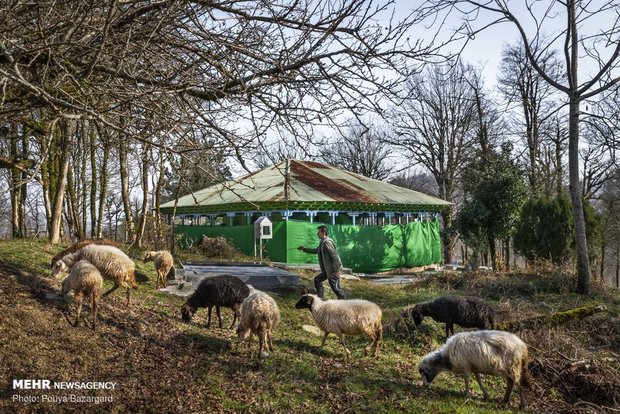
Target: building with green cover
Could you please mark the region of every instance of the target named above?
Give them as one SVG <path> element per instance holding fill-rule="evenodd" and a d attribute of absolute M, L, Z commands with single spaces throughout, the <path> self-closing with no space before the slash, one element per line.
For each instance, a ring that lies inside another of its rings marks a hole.
<path fill-rule="evenodd" d="M 259 217 L 268 216 L 273 223 L 273 238 L 264 242 L 264 256 L 272 261 L 293 264 L 317 263 L 317 257 L 295 250 L 298 245 L 317 246 L 316 227 L 320 224 L 326 224 L 337 246 L 344 265 L 358 272 L 380 272 L 402 267 L 417 267 L 441 262 L 440 228 L 438 213 L 452 204 L 438 198 L 315 162 L 308 161 L 286 160 L 257 172 L 189 194 L 161 206 L 162 213 L 167 214 L 174 225 L 175 234 L 182 235 L 181 242 L 186 246 L 199 241 L 203 234 L 210 237 L 223 236 L 229 238 L 240 251 L 254 256 L 255 246 L 253 222 Z"/>

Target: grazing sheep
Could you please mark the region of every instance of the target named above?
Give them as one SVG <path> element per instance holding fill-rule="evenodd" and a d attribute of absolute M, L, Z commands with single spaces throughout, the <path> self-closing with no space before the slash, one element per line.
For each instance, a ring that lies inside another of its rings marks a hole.
<path fill-rule="evenodd" d="M 252 289 L 252 293 L 241 303 L 239 323 L 237 330 L 238 342 L 241 343 L 253 334 L 257 335 L 259 339 L 259 348 L 258 359 L 260 360 L 269 354 L 264 351 L 266 346 L 273 353 L 272 333 L 278 325 L 280 320 L 280 314 L 278 306 L 272 297 L 264 292 Z"/>
<path fill-rule="evenodd" d="M 74 292 L 76 304 L 76 317 L 74 326 L 78 326 L 83 303 L 85 297 L 89 299 L 91 304 L 91 311 L 93 319 L 93 329 L 96 329 L 97 309 L 97 304 L 100 297 L 103 283 L 103 279 L 98 269 L 89 262 L 85 260 L 80 260 L 72 266 L 68 277 L 64 279 L 62 286 L 61 295 L 66 295 L 70 290 Z M 65 263 L 62 261 L 58 262 L 65 272 L 67 269 Z"/>
<path fill-rule="evenodd" d="M 440 371 L 450 371 L 456 374 L 464 374 L 465 392 L 469 396 L 469 376 L 473 372 L 486 400 L 488 398 L 488 393 L 482 382 L 480 374 L 486 374 L 505 377 L 507 385 L 503 402 L 508 403 L 513 386 L 516 384 L 519 389 L 521 410 L 525 408 L 524 386 L 528 386 L 530 382 L 528 367 L 528 350 L 526 344 L 514 334 L 502 331 L 489 331 L 462 332 L 452 336 L 442 347 L 424 356 L 419 365 L 419 371 L 423 379 L 424 384 L 428 386 Z"/>
<path fill-rule="evenodd" d="M 110 239 L 104 238 L 93 238 L 79 241 L 74 244 L 68 248 L 56 254 L 51 260 L 51 268 L 55 265 L 57 261 L 61 259 L 68 254 L 76 251 L 86 246 L 91 244 L 104 245 L 108 245 L 118 247 L 118 243 Z"/>
<path fill-rule="evenodd" d="M 445 323 L 446 338 L 455 333 L 453 326 L 455 324 L 465 327 L 484 329 L 494 329 L 495 310 L 487 302 L 477 297 L 461 296 L 444 296 L 433 301 L 417 304 L 408 311 L 405 311 L 405 315 L 409 313 L 418 327 L 425 316 L 431 316 L 435 321 Z"/>
<path fill-rule="evenodd" d="M 374 348 L 373 355 L 377 355 L 379 342 L 382 338 L 382 311 L 376 304 L 362 299 L 347 300 L 322 300 L 317 295 L 307 294 L 302 296 L 295 306 L 296 309 L 308 308 L 312 313 L 313 319 L 321 329 L 325 332 L 320 347 L 324 346 L 329 333 L 333 333 L 337 335 L 349 358 L 351 353 L 346 344 L 344 335 L 367 334 L 371 339 L 371 343 L 364 349 L 367 356 L 369 349 Z"/>
<path fill-rule="evenodd" d="M 152 251 L 146 252 L 143 262 L 145 263 L 153 261 L 156 270 L 158 275 L 156 286 L 157 290 L 161 284 L 165 288 L 167 284 L 166 280 L 168 273 L 172 267 L 173 263 L 173 258 L 171 254 L 166 250 L 162 250 L 160 251 Z"/>
<path fill-rule="evenodd" d="M 120 286 L 126 288 L 127 306 L 130 302 L 130 287 L 136 289 L 138 286 L 135 279 L 135 263 L 124 253 L 119 249 L 113 246 L 90 244 L 75 252 L 67 255 L 57 262 L 52 269 L 52 277 L 55 277 L 66 269 L 70 270 L 75 263 L 81 260 L 87 260 L 99 270 L 104 279 L 111 280 L 115 285 L 102 295 L 105 296 L 111 293 Z"/>
<path fill-rule="evenodd" d="M 181 309 L 182 320 L 187 323 L 191 319 L 199 307 L 208 307 L 208 321 L 206 327 L 209 328 L 211 323 L 211 313 L 213 306 L 215 306 L 220 328 L 224 327 L 220 313 L 220 307 L 225 306 L 231 308 L 234 313 L 234 317 L 231 329 L 235 326 L 239 313 L 240 307 L 245 298 L 250 294 L 250 290 L 246 284 L 236 277 L 228 275 L 219 275 L 202 280 L 196 290 L 187 300 Z"/>

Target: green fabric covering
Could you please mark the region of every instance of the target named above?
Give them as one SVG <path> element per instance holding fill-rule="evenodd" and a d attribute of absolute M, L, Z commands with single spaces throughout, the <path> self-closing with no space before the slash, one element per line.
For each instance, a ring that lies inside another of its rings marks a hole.
<path fill-rule="evenodd" d="M 417 267 L 441 262 L 441 246 L 438 220 L 433 221 L 415 222 L 403 225 L 370 226 L 336 225 L 327 225 L 330 236 L 336 244 L 344 266 L 359 272 L 378 272 L 391 270 L 401 267 Z M 315 247 L 319 244 L 315 229 L 323 223 L 313 223 L 292 220 L 273 223 L 273 239 L 264 241 L 264 257 L 272 261 L 294 264 L 319 263 L 317 255 L 309 254 L 297 250 L 297 246 Z M 203 234 L 210 237 L 223 236 L 230 239 L 240 251 L 250 256 L 254 256 L 253 225 L 231 227 L 187 226 L 175 226 L 175 233 L 182 235 L 181 247 L 186 247 L 197 242 Z"/>

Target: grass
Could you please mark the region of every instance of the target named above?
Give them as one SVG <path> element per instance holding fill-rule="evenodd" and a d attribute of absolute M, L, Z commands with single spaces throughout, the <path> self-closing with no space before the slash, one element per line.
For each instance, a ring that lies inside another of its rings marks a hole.
<path fill-rule="evenodd" d="M 154 290 L 156 277 L 152 263 L 142 264 L 142 252 L 129 252 L 137 265 L 139 289 L 132 292 L 132 306 L 126 308 L 122 290 L 102 299 L 99 325 L 96 332 L 86 326 L 70 327 L 68 316 L 73 314 L 72 299 L 53 299 L 47 294 L 58 290 L 59 282 L 49 278 L 49 259 L 61 249 L 39 240 L 0 241 L 0 379 L 0 412 L 151 412 L 352 413 L 518 413 L 516 394 L 507 408 L 498 404 L 505 386 L 501 378 L 485 377 L 492 399 L 484 402 L 476 383 L 472 381 L 474 397 L 463 396 L 463 379 L 443 372 L 428 390 L 422 387 L 416 366 L 422 356 L 443 343 L 444 326 L 427 318 L 419 329 L 408 329 L 399 316 L 406 307 L 447 293 L 478 295 L 495 304 L 500 322 L 596 303 L 605 303 L 609 311 L 557 327 L 517 333 L 529 344 L 534 387 L 527 391 L 529 412 L 606 412 L 620 401 L 620 293 L 595 285 L 591 296 L 573 294 L 574 277 L 560 273 L 535 272 L 504 275 L 447 273 L 437 273 L 414 285 L 382 286 L 365 281 L 342 281 L 349 298 L 364 298 L 378 303 L 384 311 L 384 338 L 378 358 L 362 357 L 367 338 L 348 337 L 354 358 L 345 360 L 342 346 L 332 337 L 324 348 L 318 349 L 321 338 L 301 330 L 302 324 L 312 324 L 311 312 L 293 309 L 298 295 L 272 293 L 281 310 L 282 322 L 275 334 L 275 350 L 261 366 L 256 363 L 257 339 L 250 346 L 237 346 L 233 330 L 205 327 L 206 311 L 199 311 L 190 324 L 182 324 L 178 313 L 184 299 Z M 82 394 L 113 397 L 113 402 L 85 405 L 76 403 L 12 402 L 13 395 L 67 395 L 67 390 L 12 390 L 12 380 L 24 378 L 64 381 L 117 381 L 116 391 L 90 390 Z M 300 274 L 305 287 L 311 287 L 311 275 L 307 272 Z M 231 323 L 232 314 L 227 308 L 223 312 L 225 328 Z"/>

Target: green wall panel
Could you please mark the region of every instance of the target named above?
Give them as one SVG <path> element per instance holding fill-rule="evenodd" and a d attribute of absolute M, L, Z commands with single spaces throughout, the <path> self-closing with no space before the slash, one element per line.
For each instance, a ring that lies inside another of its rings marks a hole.
<path fill-rule="evenodd" d="M 417 267 L 441 262 L 441 246 L 438 220 L 433 221 L 415 222 L 403 225 L 369 226 L 337 225 L 327 225 L 330 235 L 334 239 L 344 266 L 359 272 L 378 272 L 392 270 L 399 267 Z M 273 223 L 273 239 L 264 241 L 264 257 L 272 261 L 299 264 L 318 263 L 317 255 L 309 254 L 297 250 L 298 246 L 314 247 L 318 246 L 319 241 L 316 235 L 316 228 L 323 223 L 290 220 Z M 227 227 L 191 226 L 175 226 L 175 233 L 183 235 L 181 246 L 185 247 L 198 241 L 203 234 L 210 237 L 223 236 L 229 238 L 240 251 L 250 256 L 254 256 L 253 225 Z"/>

